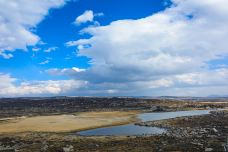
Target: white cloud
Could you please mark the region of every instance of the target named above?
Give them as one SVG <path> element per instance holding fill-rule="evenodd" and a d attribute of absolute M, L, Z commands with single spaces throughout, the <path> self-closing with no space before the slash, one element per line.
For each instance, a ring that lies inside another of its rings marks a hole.
<path fill-rule="evenodd" d="M 104 13 L 101 12 L 99 13 L 94 14 L 94 16 L 99 17 L 104 16 Z"/>
<path fill-rule="evenodd" d="M 74 67 L 70 69 L 66 68 L 62 69 L 55 68 L 44 71 L 49 74 L 54 76 L 59 75 L 69 75 L 67 76 L 72 75 L 74 75 L 76 73 L 83 72 L 87 71 L 85 69 L 81 69 L 76 67 Z"/>
<path fill-rule="evenodd" d="M 75 20 L 75 24 L 79 24 L 78 25 L 82 23 L 91 22 L 93 22 L 94 16 L 93 11 L 89 10 L 85 11 L 82 15 L 78 16 Z"/>
<path fill-rule="evenodd" d="M 58 49 L 58 47 L 51 47 L 49 48 L 44 50 L 44 52 L 49 53 Z"/>
<path fill-rule="evenodd" d="M 9 59 L 13 57 L 14 56 L 10 53 L 5 53 L 2 51 L 0 51 L 0 56 L 1 56 L 6 59 Z"/>
<path fill-rule="evenodd" d="M 27 81 L 20 82 L 18 85 L 19 80 L 11 77 L 9 74 L 0 74 L 0 82 L 1 80 L 0 87 L 0 96 L 3 97 L 23 96 L 40 96 L 51 95 L 66 94 L 72 92 L 70 91 L 75 91 L 79 88 L 85 87 L 87 84 L 88 83 L 84 81 L 70 80 L 61 80 L 55 81 L 51 80 L 43 81 L 33 81 L 25 82 Z M 17 85 L 16 83 L 17 81 Z"/>
<path fill-rule="evenodd" d="M 175 79 L 179 82 L 184 83 L 190 85 L 198 85 L 205 86 L 222 86 L 227 85 L 228 87 L 228 69 L 226 68 L 220 68 L 222 69 L 211 70 L 198 72 L 185 74 L 175 76 Z"/>
<path fill-rule="evenodd" d="M 67 0 L 0 0 L 0 56 L 4 57 L 5 58 L 9 58 L 13 57 L 11 53 L 9 52 L 13 52 L 16 48 L 17 49 L 27 50 L 27 46 L 33 46 L 37 44 L 40 40 L 39 36 L 38 36 L 32 32 L 38 23 L 41 22 L 48 13 L 49 9 L 53 8 L 57 8 L 63 6 Z"/>
<path fill-rule="evenodd" d="M 37 52 L 41 50 L 41 48 L 35 47 L 31 49 L 33 50 L 31 51 Z"/>
<path fill-rule="evenodd" d="M 94 22 L 94 17 L 99 17 L 105 15 L 102 13 L 97 13 L 93 14 L 95 13 L 91 10 L 86 10 L 84 13 L 76 18 L 74 23 L 78 25 L 83 24 L 81 23 Z"/>
<path fill-rule="evenodd" d="M 88 81 L 90 82 L 90 87 L 93 88 L 107 90 L 126 90 L 139 93 L 158 93 L 162 94 L 161 88 L 165 88 L 173 90 L 173 94 L 178 94 L 174 91 L 188 87 L 192 90 L 202 90 L 207 86 L 208 88 L 217 87 L 215 94 L 220 94 L 221 89 L 228 88 L 227 80 L 228 74 L 226 68 L 211 70 L 208 63 L 213 60 L 222 58 L 228 55 L 228 44 L 226 41 L 228 38 L 228 1 L 224 0 L 173 0 L 173 5 L 165 10 L 144 18 L 136 20 L 121 20 L 112 22 L 111 25 L 90 27 L 84 29 L 80 32 L 92 35 L 90 39 L 82 39 L 66 43 L 67 46 L 76 46 L 80 56 L 85 56 L 91 59 L 90 63 L 92 67 L 83 72 L 75 73 L 75 78 Z M 141 86 L 146 86 L 146 90 Z M 183 95 L 187 92 L 182 91 Z M 199 95 L 202 93 L 196 91 Z M 121 86 L 124 88 L 117 88 Z"/>
<path fill-rule="evenodd" d="M 12 78 L 11 78 L 9 74 L 6 74 L 0 73 L 0 83 L 1 81 L 0 86 L 1 90 L 4 88 L 9 87 L 13 86 L 11 84 L 17 80 L 18 79 Z"/>
<path fill-rule="evenodd" d="M 43 65 L 47 64 L 51 61 L 47 59 L 47 60 L 41 62 L 38 64 Z"/>

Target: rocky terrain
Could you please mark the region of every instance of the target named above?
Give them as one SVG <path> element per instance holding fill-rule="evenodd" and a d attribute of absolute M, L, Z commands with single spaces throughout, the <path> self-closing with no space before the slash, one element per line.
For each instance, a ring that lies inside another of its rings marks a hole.
<path fill-rule="evenodd" d="M 168 130 L 167 131 L 166 135 L 174 139 L 181 139 L 187 141 L 186 144 L 190 143 L 202 150 L 205 148 L 205 151 L 227 151 L 228 141 L 228 111 L 224 110 L 226 111 L 213 111 L 208 115 L 182 117 L 171 119 L 155 121 L 147 122 L 141 122 L 136 124 L 139 125 L 151 127 L 158 127 L 165 128 Z"/>
<path fill-rule="evenodd" d="M 77 151 L 81 152 L 100 151 L 129 151 L 142 152 L 149 151 L 153 152 L 174 151 L 188 152 L 205 151 L 224 151 L 227 149 L 228 127 L 228 111 L 220 111 L 218 112 L 211 112 L 211 114 L 207 115 L 184 117 L 158 121 L 138 123 L 136 124 L 150 127 L 151 126 L 166 128 L 167 132 L 160 135 L 125 136 L 95 136 L 89 137 L 76 135 L 71 133 L 39 132 L 32 132 L 0 134 L 0 152 L 67 152 L 72 152 Z M 59 97 L 57 98 L 26 98 L 4 99 L 0 99 L 0 116 L 3 122 L 5 118 L 20 116 L 52 115 L 61 114 L 71 114 L 76 112 L 89 111 L 112 111 L 117 109 L 121 111 L 125 111 L 136 110 L 140 112 L 157 111 L 171 111 L 197 109 L 223 108 L 228 107 L 228 102 L 225 100 L 213 101 L 201 100 L 197 102 L 169 99 L 121 98 L 84 98 L 76 97 L 72 98 L 68 97 Z"/>

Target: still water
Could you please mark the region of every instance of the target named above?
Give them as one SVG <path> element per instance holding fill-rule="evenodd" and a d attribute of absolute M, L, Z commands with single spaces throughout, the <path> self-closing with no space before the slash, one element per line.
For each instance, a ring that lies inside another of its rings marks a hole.
<path fill-rule="evenodd" d="M 88 130 L 79 132 L 77 134 L 85 136 L 104 136 L 113 135 L 117 136 L 122 135 L 134 135 L 157 134 L 161 134 L 165 132 L 167 130 L 157 127 L 149 127 L 139 126 L 132 124 L 128 124 L 126 125 L 114 126 Z M 146 113 L 138 114 L 138 118 L 141 119 L 142 122 L 149 121 L 159 120 L 166 119 L 174 118 L 184 116 L 189 116 L 200 115 L 209 114 L 210 110 L 196 110 L 192 111 L 186 111 L 168 112 L 150 113 Z"/>

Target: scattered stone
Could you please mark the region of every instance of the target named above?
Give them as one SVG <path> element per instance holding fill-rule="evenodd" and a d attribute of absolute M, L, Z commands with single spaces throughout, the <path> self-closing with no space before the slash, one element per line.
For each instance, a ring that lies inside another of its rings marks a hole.
<path fill-rule="evenodd" d="M 218 133 L 218 130 L 215 128 L 213 128 L 213 131 L 216 133 Z"/>
<path fill-rule="evenodd" d="M 2 151 L 3 152 L 5 151 L 10 152 L 15 152 L 14 148 L 8 147 L 10 146 L 3 147 L 5 146 L 0 146 L 0 152 Z"/>
<path fill-rule="evenodd" d="M 213 148 L 205 148 L 205 152 L 209 152 L 213 151 Z"/>
<path fill-rule="evenodd" d="M 48 145 L 44 145 L 41 150 L 42 151 L 47 151 L 49 147 Z"/>
<path fill-rule="evenodd" d="M 68 146 L 63 148 L 63 151 L 66 152 L 73 152 L 74 151 L 74 147 L 72 145 L 68 145 Z"/>
<path fill-rule="evenodd" d="M 192 144 L 200 146 L 202 146 L 204 145 L 200 143 L 196 143 L 192 142 Z"/>

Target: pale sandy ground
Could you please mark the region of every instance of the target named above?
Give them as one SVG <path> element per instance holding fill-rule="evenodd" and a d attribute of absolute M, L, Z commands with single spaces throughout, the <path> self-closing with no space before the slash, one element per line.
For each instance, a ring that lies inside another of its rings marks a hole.
<path fill-rule="evenodd" d="M 11 133 L 32 132 L 66 132 L 84 130 L 93 128 L 97 128 L 106 126 L 110 126 L 115 125 L 124 124 L 135 121 L 137 112 L 124 112 L 115 111 L 111 112 L 90 112 L 80 113 L 73 115 L 65 115 L 45 116 L 27 117 L 23 117 L 12 119 L 12 118 L 6 121 L 0 121 L 0 134 Z"/>

